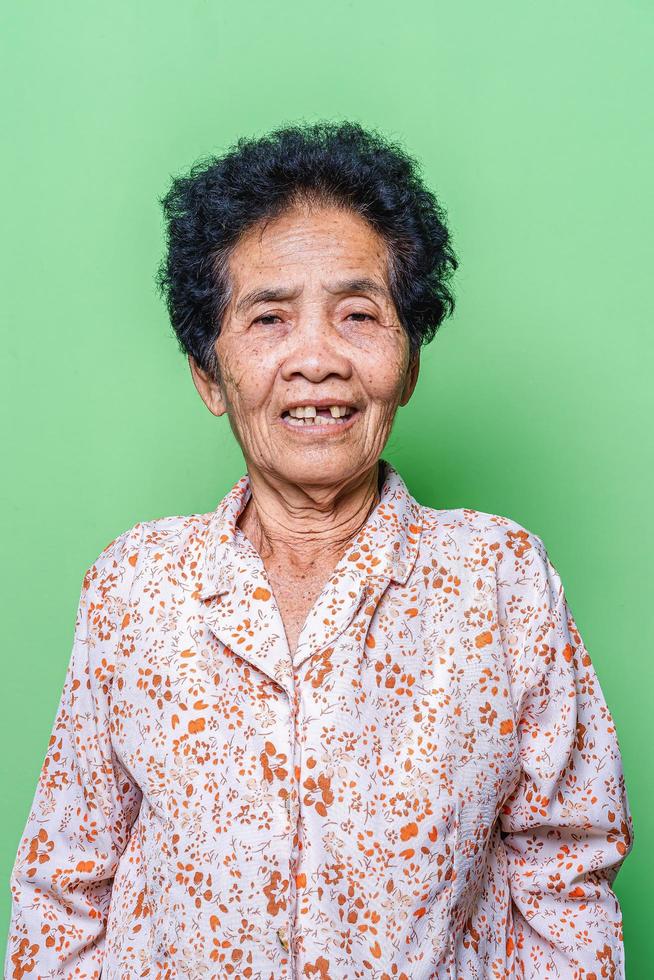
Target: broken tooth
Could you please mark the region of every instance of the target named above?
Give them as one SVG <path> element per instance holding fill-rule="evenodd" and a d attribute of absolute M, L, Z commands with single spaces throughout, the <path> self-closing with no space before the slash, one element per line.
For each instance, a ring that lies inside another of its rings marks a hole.
<path fill-rule="evenodd" d="M 287 411 L 290 418 L 311 420 L 314 424 L 318 423 L 318 420 L 324 416 L 319 415 L 316 406 L 310 405 L 305 406 L 298 406 Z M 338 420 L 351 414 L 352 409 L 344 405 L 330 405 L 329 410 L 331 418 L 327 418 L 325 421 Z"/>

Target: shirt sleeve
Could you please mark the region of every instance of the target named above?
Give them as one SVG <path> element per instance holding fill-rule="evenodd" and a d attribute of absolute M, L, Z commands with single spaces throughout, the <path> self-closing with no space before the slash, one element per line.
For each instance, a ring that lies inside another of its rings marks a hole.
<path fill-rule="evenodd" d="M 611 885 L 634 840 L 615 726 L 590 659 L 572 615 L 559 577 L 540 538 L 528 532 L 520 538 L 521 549 L 529 553 L 505 592 L 506 640 L 515 659 L 517 732 L 520 758 L 519 778 L 499 817 L 507 860 L 512 900 L 508 950 L 516 963 L 514 975 L 525 978 L 562 977 L 578 980 L 604 977 L 624 978 L 624 954 L 620 905 Z"/>
<path fill-rule="evenodd" d="M 110 702 L 116 650 L 126 615 L 125 591 L 131 580 L 136 557 L 136 526 L 110 543 L 84 576 L 76 619 L 72 651 L 49 743 L 11 876 L 12 905 L 4 976 L 9 980 L 29 978 L 100 978 L 105 934 L 114 873 L 137 815 L 142 795 L 113 753 L 110 731 Z"/>

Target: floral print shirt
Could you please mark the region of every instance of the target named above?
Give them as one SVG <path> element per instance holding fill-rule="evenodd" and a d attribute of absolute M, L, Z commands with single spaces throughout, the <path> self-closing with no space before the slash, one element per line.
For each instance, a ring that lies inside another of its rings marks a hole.
<path fill-rule="evenodd" d="M 212 512 L 140 522 L 110 543 L 84 576 L 69 667 L 33 803 L 11 876 L 13 903 L 4 976 L 13 980 L 28 978 L 281 978 L 406 980 L 546 977 L 583 980 L 624 977 L 621 913 L 611 884 L 633 840 L 616 732 L 590 659 L 541 539 L 509 518 L 468 509 L 432 509 L 416 502 L 397 471 L 385 461 L 382 498 L 344 554 L 309 613 L 292 657 L 262 560 L 235 523 L 252 493 L 245 474 Z"/>

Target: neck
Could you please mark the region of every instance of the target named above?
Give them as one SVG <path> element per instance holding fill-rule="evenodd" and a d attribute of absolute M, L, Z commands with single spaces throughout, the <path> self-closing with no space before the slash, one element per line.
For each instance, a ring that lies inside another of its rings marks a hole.
<path fill-rule="evenodd" d="M 238 521 L 238 526 L 268 565 L 284 568 L 289 575 L 296 573 L 300 575 L 310 568 L 332 566 L 339 560 L 349 542 L 362 528 L 379 499 L 380 464 L 378 460 L 371 468 L 349 483 L 337 487 L 307 488 L 279 481 L 255 469 L 247 468 L 252 495 Z"/>

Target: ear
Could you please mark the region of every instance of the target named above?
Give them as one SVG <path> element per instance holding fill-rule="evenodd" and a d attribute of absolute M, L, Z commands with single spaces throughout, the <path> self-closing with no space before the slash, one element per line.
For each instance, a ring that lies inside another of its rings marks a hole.
<path fill-rule="evenodd" d="M 420 352 L 418 351 L 412 357 L 408 366 L 405 382 L 399 404 L 401 407 L 407 404 L 411 397 L 415 388 L 418 378 L 420 366 Z"/>
<path fill-rule="evenodd" d="M 197 364 L 193 356 L 189 354 L 188 361 L 192 376 L 195 386 L 203 401 L 211 413 L 217 416 L 223 415 L 227 409 L 221 386 L 215 378 Z"/>

